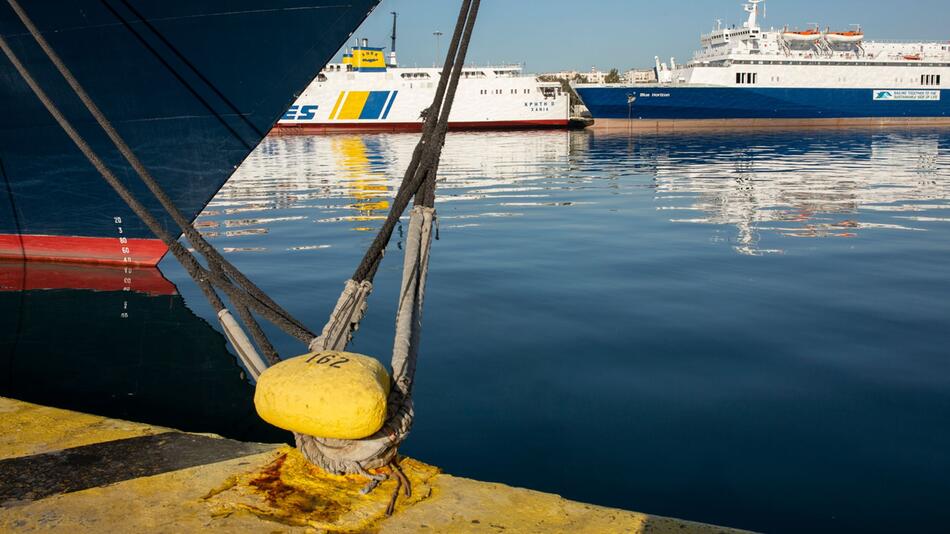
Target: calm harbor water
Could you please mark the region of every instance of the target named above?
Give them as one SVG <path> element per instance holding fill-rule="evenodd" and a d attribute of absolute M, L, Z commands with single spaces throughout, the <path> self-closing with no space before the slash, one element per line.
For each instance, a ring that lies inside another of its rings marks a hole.
<path fill-rule="evenodd" d="M 417 423 L 403 451 L 455 474 L 559 493 L 571 499 L 765 531 L 942 531 L 950 518 L 950 251 L 950 131 L 915 130 L 752 132 L 661 135 L 604 134 L 588 132 L 450 133 L 440 170 L 438 239 L 433 248 L 421 355 L 416 384 Z M 0 263 L 0 304 L 7 320 L 0 357 L 0 395 L 239 438 L 272 441 L 287 437 L 256 420 L 251 403 L 253 390 L 212 325 L 213 313 L 175 261 L 165 260 L 159 271 L 143 270 L 130 277 L 106 269 L 69 271 Z M 282 304 L 318 330 L 384 216 L 418 136 L 405 134 L 268 137 L 197 220 L 201 231 Z M 367 316 L 351 349 L 389 360 L 401 255 L 398 231 L 377 280 Z M 304 347 L 275 333 L 276 346 L 287 356 Z"/>

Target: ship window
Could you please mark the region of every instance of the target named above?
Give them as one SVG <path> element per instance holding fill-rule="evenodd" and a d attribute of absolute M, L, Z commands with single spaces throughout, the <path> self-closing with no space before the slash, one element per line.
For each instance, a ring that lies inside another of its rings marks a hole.
<path fill-rule="evenodd" d="M 929 86 L 940 85 L 940 75 L 926 74 L 921 76 L 921 85 Z"/>
<path fill-rule="evenodd" d="M 757 73 L 736 73 L 736 84 L 757 84 Z"/>

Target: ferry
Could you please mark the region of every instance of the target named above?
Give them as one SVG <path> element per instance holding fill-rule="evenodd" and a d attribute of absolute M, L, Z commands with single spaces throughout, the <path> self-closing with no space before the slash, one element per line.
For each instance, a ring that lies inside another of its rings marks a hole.
<path fill-rule="evenodd" d="M 25 68 L 81 136 L 166 229 L 177 235 L 177 227 L 110 141 L 41 48 L 26 23 L 29 19 L 188 220 L 195 217 L 320 70 L 346 42 L 380 0 L 204 0 L 200 2 L 180 0 L 82 0 L 37 2 L 20 0 L 22 12 L 16 12 L 11 2 L 0 2 L 0 35 L 9 46 L 0 56 L 0 258 L 130 265 L 156 265 L 167 250 L 164 244 L 138 219 L 67 136 L 18 72 L 11 55 Z"/>
<path fill-rule="evenodd" d="M 441 67 L 399 67 L 392 52 L 388 63 L 382 47 L 368 47 L 368 40 L 364 39 L 342 57 L 342 62 L 327 65 L 287 111 L 275 127 L 276 133 L 320 133 L 340 131 L 421 131 L 427 107 L 431 105 L 441 73 Z M 563 128 L 569 126 L 570 112 L 569 97 L 558 82 L 543 82 L 532 76 L 525 75 L 520 65 L 469 67 L 463 69 L 449 120 L 449 129 L 496 129 Z"/>
<path fill-rule="evenodd" d="M 888 41 L 867 40 L 860 26 L 845 30 L 819 29 L 762 28 L 758 23 L 764 0 L 748 0 L 744 6 L 749 18 L 739 27 L 724 27 L 720 22 L 712 32 L 701 36 L 701 48 L 688 63 L 679 66 L 673 58 L 668 65 L 656 59 L 657 83 L 645 84 L 607 85 L 575 84 L 575 89 L 599 125 L 608 127 L 613 123 L 623 127 L 726 126 L 765 126 L 825 123 L 831 125 L 905 123 L 950 124 L 950 97 L 945 90 L 950 82 L 950 42 Z"/>

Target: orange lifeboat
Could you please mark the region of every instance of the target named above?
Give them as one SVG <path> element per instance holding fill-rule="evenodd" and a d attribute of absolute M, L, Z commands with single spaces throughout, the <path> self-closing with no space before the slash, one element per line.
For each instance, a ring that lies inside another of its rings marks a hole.
<path fill-rule="evenodd" d="M 857 43 L 864 40 L 864 34 L 862 30 L 858 29 L 858 30 L 839 32 L 826 32 L 825 39 L 830 43 Z"/>
<path fill-rule="evenodd" d="M 782 34 L 783 39 L 787 41 L 806 42 L 814 42 L 821 38 L 821 33 L 817 28 L 801 31 L 791 31 L 786 27 Z"/>
<path fill-rule="evenodd" d="M 920 61 L 922 58 L 920 54 L 909 54 L 903 56 L 903 59 L 911 61 Z"/>

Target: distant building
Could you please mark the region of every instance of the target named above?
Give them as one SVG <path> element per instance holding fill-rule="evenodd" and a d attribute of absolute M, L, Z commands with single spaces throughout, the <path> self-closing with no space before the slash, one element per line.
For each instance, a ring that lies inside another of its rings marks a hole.
<path fill-rule="evenodd" d="M 543 73 L 539 76 L 549 79 L 559 79 L 572 80 L 579 73 L 576 71 L 561 71 L 555 72 Z"/>
<path fill-rule="evenodd" d="M 579 71 L 573 70 L 547 73 L 542 75 L 547 79 L 561 79 L 571 81 L 577 81 L 582 83 L 603 84 L 609 72 L 600 70 L 593 66 L 589 71 Z M 654 69 L 631 69 L 621 74 L 621 79 L 622 83 L 649 83 L 657 81 L 656 75 Z"/>
<path fill-rule="evenodd" d="M 631 69 L 624 73 L 623 78 L 624 82 L 632 84 L 641 83 L 653 83 L 657 81 L 656 73 L 654 69 Z"/>
<path fill-rule="evenodd" d="M 605 79 L 608 73 L 608 72 L 601 71 L 592 66 L 590 72 L 586 73 L 587 78 L 590 83 L 605 83 Z"/>
<path fill-rule="evenodd" d="M 608 73 L 597 69 L 596 67 L 591 67 L 590 71 L 579 71 L 573 70 L 548 73 L 541 75 L 553 79 L 562 79 L 570 81 L 576 80 L 585 83 L 604 83 L 604 80 Z"/>

